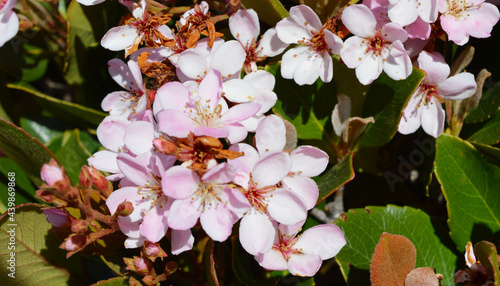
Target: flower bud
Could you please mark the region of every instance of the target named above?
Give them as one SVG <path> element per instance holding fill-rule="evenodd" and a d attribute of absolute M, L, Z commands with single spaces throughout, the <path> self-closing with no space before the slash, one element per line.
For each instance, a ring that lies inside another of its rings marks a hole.
<path fill-rule="evenodd" d="M 95 189 L 101 192 L 104 196 L 108 197 L 111 193 L 112 192 L 112 188 L 111 184 L 101 172 L 96 169 L 92 167 L 89 167 L 88 170 L 90 171 L 92 178 L 92 184 Z"/>
<path fill-rule="evenodd" d="M 126 201 L 119 204 L 115 213 L 116 216 L 123 216 L 125 217 L 130 215 L 134 210 L 134 208 L 131 202 L 127 201 Z"/>
<path fill-rule="evenodd" d="M 40 176 L 43 181 L 47 183 L 50 187 L 62 192 L 64 190 L 69 186 L 69 180 L 65 177 L 63 169 L 58 166 L 54 159 L 51 160 L 49 164 L 44 164 L 42 168 Z"/>
<path fill-rule="evenodd" d="M 83 233 L 87 231 L 88 229 L 88 225 L 89 225 L 88 221 L 80 219 L 76 219 L 78 220 L 73 221 L 71 228 L 72 232 L 77 233 Z"/>
<path fill-rule="evenodd" d="M 44 209 L 43 211 L 46 217 L 46 219 L 49 223 L 55 227 L 61 227 L 69 223 L 69 221 L 68 216 L 64 210 L 55 208 L 53 209 Z"/>
<path fill-rule="evenodd" d="M 137 272 L 142 273 L 148 273 L 148 268 L 147 261 L 143 258 L 139 258 L 134 261 L 134 264 L 137 270 Z"/>
<path fill-rule="evenodd" d="M 89 188 L 92 184 L 93 180 L 92 179 L 92 175 L 89 169 L 91 168 L 87 166 L 83 166 L 81 169 L 81 171 L 79 177 L 79 181 L 80 185 L 84 188 Z"/>
<path fill-rule="evenodd" d="M 160 248 L 154 243 L 149 243 L 144 249 L 144 253 L 148 256 L 157 256 L 160 252 Z"/>
<path fill-rule="evenodd" d="M 85 235 L 74 235 L 76 236 L 71 236 L 67 238 L 64 244 L 64 249 L 71 252 L 75 252 L 80 250 L 84 247 L 86 243 L 86 239 L 87 239 Z"/>
<path fill-rule="evenodd" d="M 43 201 L 43 202 L 47 203 L 51 203 L 53 202 L 55 198 L 51 191 L 47 190 L 37 190 L 36 193 L 36 197 Z"/>
<path fill-rule="evenodd" d="M 71 201 L 75 201 L 79 198 L 80 194 L 80 192 L 74 187 L 70 187 L 66 192 L 66 198 Z"/>
<path fill-rule="evenodd" d="M 176 155 L 177 151 L 178 151 L 178 147 L 172 142 L 160 137 L 153 140 L 153 145 L 161 152 L 168 155 Z"/>

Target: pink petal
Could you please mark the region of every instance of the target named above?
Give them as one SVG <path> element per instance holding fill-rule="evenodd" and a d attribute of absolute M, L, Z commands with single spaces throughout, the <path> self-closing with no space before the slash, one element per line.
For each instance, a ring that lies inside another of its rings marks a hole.
<path fill-rule="evenodd" d="M 224 184 L 229 183 L 233 180 L 236 172 L 236 170 L 233 166 L 228 164 L 229 163 L 221 163 L 211 168 L 204 173 L 202 177 L 202 181 L 206 183 Z"/>
<path fill-rule="evenodd" d="M 153 146 L 152 142 L 155 137 L 155 133 L 153 124 L 145 121 L 134 121 L 129 124 L 126 129 L 123 139 L 126 147 L 133 153 L 137 155 L 147 152 L 151 151 Z"/>
<path fill-rule="evenodd" d="M 197 126 L 192 130 L 192 131 L 194 135 L 199 136 L 209 136 L 217 138 L 225 138 L 229 136 L 230 132 L 224 128 L 211 127 Z"/>
<path fill-rule="evenodd" d="M 291 18 L 296 22 L 301 25 L 305 26 L 309 31 L 318 31 L 322 28 L 322 24 L 319 18 L 315 12 L 309 7 L 305 5 L 300 5 L 296 6 L 292 6 L 289 12 Z"/>
<path fill-rule="evenodd" d="M 153 242 L 157 242 L 162 239 L 165 235 L 168 229 L 167 220 L 168 211 L 165 207 L 155 206 L 148 211 L 144 217 L 142 222 L 140 226 L 140 232 L 148 241 Z"/>
<path fill-rule="evenodd" d="M 295 254 L 297 255 L 292 255 L 288 261 L 288 268 L 291 274 L 298 276 L 303 276 L 307 277 L 314 276 L 319 269 L 322 263 L 322 259 L 319 255 L 301 254 Z"/>
<path fill-rule="evenodd" d="M 482 4 L 474 4 L 478 8 L 476 9 L 471 8 L 467 9 L 467 17 L 464 21 L 464 25 L 467 29 L 467 33 L 472 36 L 478 38 L 485 38 L 489 37 L 493 27 L 499 20 L 500 14 L 498 8 L 490 3 L 484 3 Z"/>
<path fill-rule="evenodd" d="M 105 118 L 98 127 L 96 132 L 100 143 L 106 148 L 112 151 L 117 152 L 124 145 L 123 138 L 125 131 L 126 127 L 130 122 L 126 119 L 122 117 L 114 115 L 112 115 Z"/>
<path fill-rule="evenodd" d="M 441 54 L 437 52 L 430 53 L 423 51 L 419 54 L 418 61 L 418 67 L 426 72 L 426 77 L 423 81 L 431 85 L 436 85 L 442 82 L 447 79 L 450 73 L 450 68 L 445 62 L 444 58 Z"/>
<path fill-rule="evenodd" d="M 179 82 L 168 82 L 157 90 L 157 92 L 154 103 L 153 108 L 155 116 L 162 110 L 167 109 L 173 109 L 181 111 L 185 110 L 186 105 L 189 101 L 190 93 L 186 86 Z"/>
<path fill-rule="evenodd" d="M 233 13 L 229 19 L 229 28 L 233 37 L 239 41 L 243 46 L 247 46 L 258 39 L 256 38 L 259 36 L 260 30 L 259 19 L 257 13 L 252 9 L 239 9 L 237 12 Z"/>
<path fill-rule="evenodd" d="M 255 144 L 260 153 L 263 154 L 270 151 L 282 151 L 286 144 L 286 131 L 285 126 L 283 120 L 279 117 L 275 115 L 269 115 L 264 118 L 259 124 L 256 131 L 255 140 Z"/>
<path fill-rule="evenodd" d="M 190 199 L 185 200 L 176 200 L 172 203 L 169 214 L 168 219 L 168 226 L 173 229 L 178 230 L 188 230 L 193 227 L 197 222 L 200 216 L 201 208 L 198 201 L 193 201 Z"/>
<path fill-rule="evenodd" d="M 241 79 L 233 79 L 228 81 L 224 82 L 223 87 L 223 92 L 226 99 L 232 102 L 237 103 L 249 102 L 254 101 L 257 97 L 257 91 L 252 85 L 252 84 L 245 80 Z"/>
<path fill-rule="evenodd" d="M 228 159 L 228 163 L 235 167 L 237 171 L 243 171 L 247 173 L 250 173 L 254 165 L 259 158 L 259 154 L 255 148 L 247 144 L 243 143 L 238 143 L 240 144 L 235 144 L 230 147 L 229 150 L 237 152 L 243 152 L 245 155 L 238 157 L 234 159 Z"/>
<path fill-rule="evenodd" d="M 129 180 L 135 184 L 135 186 L 145 186 L 150 178 L 148 177 L 149 173 L 145 165 L 134 157 L 128 154 L 120 153 L 117 158 L 117 163 L 121 171 L 125 176 Z"/>
<path fill-rule="evenodd" d="M 463 40 L 465 39 L 469 40 L 468 39 L 468 35 L 466 34 L 466 30 L 462 22 L 461 23 L 458 19 L 451 15 L 447 14 L 444 14 L 440 16 L 440 22 L 443 29 L 447 34 L 450 41 L 452 41 L 456 43 L 457 44 L 466 44 L 461 42 L 465 41 Z"/>
<path fill-rule="evenodd" d="M 285 177 L 288 173 L 291 167 L 291 161 L 289 155 L 283 152 L 279 151 L 275 151 L 267 153 L 258 160 L 254 166 L 252 172 L 253 181 L 257 183 L 260 188 L 275 185 Z"/>
<path fill-rule="evenodd" d="M 282 224 L 291 225 L 301 222 L 307 218 L 307 211 L 304 202 L 290 191 L 285 189 L 278 189 L 272 192 L 272 196 L 269 197 L 268 202 L 267 210 L 269 214 L 273 219 Z"/>
<path fill-rule="evenodd" d="M 119 173 L 120 169 L 118 168 L 117 161 L 116 161 L 118 153 L 106 150 L 95 152 L 87 161 L 89 165 L 94 167 L 99 170 L 112 173 Z"/>
<path fill-rule="evenodd" d="M 0 38 L 0 47 L 4 45 L 8 41 L 14 37 L 18 33 L 19 27 L 19 19 L 16 13 L 12 10 L 8 10 L 12 4 L 6 4 L 1 10 L 5 10 L 0 13 L 0 31 L 2 31 Z M 16 4 L 17 1 L 11 1 L 10 3 Z"/>
<path fill-rule="evenodd" d="M 269 28 L 264 34 L 260 40 L 259 44 L 257 47 L 257 52 L 258 56 L 263 56 L 272 57 L 281 54 L 289 45 L 280 40 L 280 39 L 275 28 Z"/>
<path fill-rule="evenodd" d="M 211 69 L 203 79 L 200 84 L 198 93 L 199 93 L 201 103 L 206 106 L 210 106 L 212 111 L 217 107 L 221 98 L 222 87 L 222 83 L 221 74 L 216 70 Z"/>
<path fill-rule="evenodd" d="M 419 17 L 417 20 L 405 28 L 408 34 L 408 38 L 412 39 L 416 39 L 427 40 L 429 37 L 431 33 L 431 26 L 429 23 L 425 22 Z"/>
<path fill-rule="evenodd" d="M 392 22 L 401 26 L 406 26 L 412 23 L 417 19 L 418 15 L 418 4 L 416 0 L 399 0 L 395 1 L 389 1 L 391 2 L 389 6 L 388 13 L 389 17 Z"/>
<path fill-rule="evenodd" d="M 158 113 L 157 117 L 159 130 L 168 134 L 168 135 L 180 138 L 184 138 L 188 136 L 189 132 L 194 130 L 195 126 L 191 118 L 184 113 L 180 111 L 172 109 L 168 109 L 162 111 Z"/>
<path fill-rule="evenodd" d="M 114 51 L 118 51 L 123 50 L 131 46 L 139 35 L 137 29 L 130 25 L 121 26 L 115 27 L 111 29 L 105 34 L 101 40 L 101 45 L 105 48 Z"/>
<path fill-rule="evenodd" d="M 112 115 L 121 115 L 128 116 L 132 112 L 130 104 L 131 102 L 126 99 L 131 97 L 131 93 L 120 91 L 116 91 L 118 92 L 113 92 L 108 94 L 103 100 L 101 104 L 101 108 L 105 111 L 108 111 Z"/>
<path fill-rule="evenodd" d="M 298 23 L 294 20 L 289 17 L 279 21 L 276 25 L 276 29 L 277 35 L 282 42 L 288 44 L 297 43 L 298 41 L 307 40 L 311 39 L 312 35 L 302 23 Z"/>
<path fill-rule="evenodd" d="M 232 227 L 236 220 L 236 218 L 229 209 L 224 206 L 224 205 L 219 203 L 218 205 L 213 205 L 205 209 L 202 213 L 200 217 L 200 222 L 205 232 L 215 241 L 221 242 L 226 240 L 230 236 L 232 231 Z"/>
<path fill-rule="evenodd" d="M 186 199 L 192 196 L 199 188 L 200 180 L 198 174 L 194 171 L 185 167 L 179 166 L 173 166 L 164 173 L 162 177 L 162 190 L 164 194 L 170 197 L 177 199 Z"/>
<path fill-rule="evenodd" d="M 448 99 L 454 100 L 463 99 L 467 98 L 471 96 L 476 92 L 477 86 L 475 79 L 473 74 L 466 72 L 457 74 L 449 78 L 442 82 L 437 85 L 437 91 L 443 98 Z"/>
<path fill-rule="evenodd" d="M 212 69 L 218 70 L 223 77 L 227 78 L 236 73 L 240 71 L 243 67 L 246 57 L 246 53 L 239 42 L 235 41 L 227 41 L 219 48 L 213 53 L 211 60 L 211 65 Z"/>
<path fill-rule="evenodd" d="M 194 242 L 194 238 L 191 233 L 190 229 L 186 230 L 171 230 L 171 250 L 172 254 L 177 255 L 185 251 L 190 250 L 192 249 Z"/>
<path fill-rule="evenodd" d="M 328 164 L 329 158 L 327 154 L 323 151 L 317 148 L 310 146 L 306 145 L 302 145 L 293 151 L 290 155 L 292 162 L 292 167 L 290 171 L 296 173 L 300 174 L 303 176 L 312 177 L 317 176 L 323 172 L 326 168 Z"/>
<path fill-rule="evenodd" d="M 274 270 L 281 271 L 288 270 L 288 264 L 283 255 L 282 252 L 273 248 L 274 249 L 272 249 L 265 253 L 260 253 L 255 256 L 256 261 L 258 262 L 260 266 L 268 270 Z"/>
<path fill-rule="evenodd" d="M 348 7 L 344 9 L 342 16 L 342 21 L 348 30 L 354 35 L 362 38 L 366 38 L 374 35 L 377 22 L 375 18 L 369 8 L 363 5 L 357 4 Z"/>
<path fill-rule="evenodd" d="M 324 30 L 325 36 L 325 41 L 327 44 L 329 50 L 330 48 L 330 52 L 334 54 L 340 54 L 340 51 L 342 47 L 343 42 L 339 37 L 328 30 Z M 323 53 L 326 54 L 328 53 Z"/>
<path fill-rule="evenodd" d="M 344 235 L 341 229 L 337 226 L 333 224 L 321 224 L 313 227 L 303 232 L 294 246 L 297 249 L 301 249 L 303 253 L 318 255 L 324 260 L 329 259 L 337 255 L 346 243 Z"/>
<path fill-rule="evenodd" d="M 374 80 L 378 78 L 381 73 L 383 68 L 382 59 L 380 56 L 377 56 L 371 53 L 366 56 L 361 63 L 356 69 L 356 75 L 359 81 L 364 85 L 371 84 Z"/>
<path fill-rule="evenodd" d="M 252 102 L 248 102 L 250 103 L 244 103 L 236 105 L 232 107 L 226 112 L 223 114 L 222 119 L 226 124 L 229 124 L 236 123 L 249 118 L 256 114 L 260 109 L 261 108 L 260 104 Z"/>
<path fill-rule="evenodd" d="M 275 234 L 275 229 L 269 218 L 266 214 L 260 212 L 252 209 L 241 219 L 239 231 L 239 239 L 242 246 L 249 254 L 254 255 L 261 253 L 265 253 L 271 249 L 273 245 Z"/>
<path fill-rule="evenodd" d="M 361 63 L 363 59 L 367 56 L 366 51 L 367 47 L 365 43 L 365 39 L 356 36 L 352 36 L 344 42 L 340 53 L 342 60 L 346 65 L 348 67 L 352 69 L 358 67 Z"/>
<path fill-rule="evenodd" d="M 398 131 L 402 134 L 410 134 L 415 132 L 421 125 L 421 117 L 422 111 L 424 106 L 418 107 L 422 100 L 422 95 L 412 95 L 404 110 L 398 127 Z"/>
<path fill-rule="evenodd" d="M 383 26 L 381 31 L 383 39 L 389 42 L 394 42 L 398 40 L 402 42 L 404 42 L 407 40 L 408 36 L 407 32 L 400 26 L 398 24 L 392 23 L 388 23 Z"/>
<path fill-rule="evenodd" d="M 424 106 L 421 107 L 422 109 L 421 121 L 422 127 L 426 133 L 436 138 L 440 136 L 443 130 L 444 126 L 445 113 L 440 103 L 433 98 L 432 98 L 430 103 L 428 103 Z"/>
<path fill-rule="evenodd" d="M 108 71 L 111 76 L 115 82 L 124 88 L 128 90 L 140 90 L 139 86 L 142 80 L 140 82 L 136 81 L 128 65 L 123 62 L 122 60 L 118 59 L 113 59 L 108 62 Z"/>
<path fill-rule="evenodd" d="M 234 123 L 232 124 L 224 125 L 224 129 L 230 133 L 227 137 L 228 141 L 229 139 L 230 144 L 234 144 L 242 141 L 246 138 L 248 133 L 246 127 L 239 123 Z"/>
<path fill-rule="evenodd" d="M 140 220 L 143 216 L 143 212 L 147 210 L 146 206 L 140 203 L 144 200 L 142 200 L 142 196 L 139 195 L 137 187 L 123 187 L 111 193 L 107 199 L 106 204 L 111 214 L 114 214 L 116 211 L 118 206 L 125 201 L 128 201 L 132 203 L 134 207 L 134 211 L 127 218 L 127 222 L 135 222 Z"/>
<path fill-rule="evenodd" d="M 294 74 L 295 70 L 300 63 L 305 60 L 308 60 L 309 54 L 309 48 L 305 46 L 299 46 L 289 50 L 282 56 L 281 67 L 280 69 L 282 77 L 286 79 L 290 79 L 294 78 Z"/>
<path fill-rule="evenodd" d="M 192 49 L 188 49 L 183 51 L 179 56 L 178 66 L 182 73 L 188 77 L 192 79 L 199 79 L 204 77 L 207 70 L 207 60 L 205 56 L 201 54 L 198 50 Z"/>
<path fill-rule="evenodd" d="M 386 58 L 386 60 L 383 64 L 383 68 L 385 73 L 391 78 L 395 80 L 402 80 L 407 78 L 412 72 L 413 68 L 410 57 L 408 56 L 406 51 L 402 43 L 398 40 L 393 43 L 390 50 L 389 54 Z"/>
<path fill-rule="evenodd" d="M 426 22 L 429 23 L 433 23 L 437 20 L 438 16 L 438 0 L 419 0 L 418 3 L 418 13 L 421 19 Z"/>
<path fill-rule="evenodd" d="M 295 69 L 293 76 L 294 81 L 299 85 L 303 85 L 307 84 L 309 85 L 314 83 L 322 72 L 327 74 L 330 73 L 333 75 L 333 68 L 330 64 L 331 71 L 322 71 L 320 67 L 324 66 L 322 54 L 319 54 L 315 52 L 309 52 L 306 60 L 299 62 Z"/>

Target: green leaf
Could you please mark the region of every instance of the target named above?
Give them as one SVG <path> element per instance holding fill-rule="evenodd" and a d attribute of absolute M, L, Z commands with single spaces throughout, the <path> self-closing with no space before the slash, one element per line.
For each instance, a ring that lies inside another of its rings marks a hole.
<path fill-rule="evenodd" d="M 41 185 L 40 174 L 41 169 L 44 164 L 49 162 L 52 158 L 59 162 L 54 154 L 53 154 L 41 143 L 26 132 L 13 124 L 1 119 L 0 120 L 0 149 L 4 153 L 21 167 L 35 184 Z"/>
<path fill-rule="evenodd" d="M 57 157 L 61 162 L 65 168 L 72 182 L 75 183 L 79 181 L 79 177 L 80 171 L 82 166 L 87 164 L 87 159 L 93 155 L 86 147 L 82 142 L 80 135 L 81 134 L 80 130 L 76 129 L 72 131 L 66 131 L 63 136 L 62 144 L 59 148 L 55 153 Z"/>
<path fill-rule="evenodd" d="M 319 195 L 318 203 L 322 201 L 326 198 L 332 194 L 339 188 L 345 184 L 353 179 L 355 175 L 353 168 L 353 152 L 335 165 L 323 175 L 321 177 L 318 181 Z"/>
<path fill-rule="evenodd" d="M 52 226 L 46 221 L 45 216 L 41 210 L 42 205 L 30 204 L 17 206 L 12 213 L 12 216 L 6 213 L 0 218 L 0 243 L 3 247 L 0 250 L 0 273 L 5 281 L 3 283 L 6 285 L 49 285 L 53 286 L 64 285 L 88 285 L 81 271 L 82 265 L 79 257 L 75 256 L 69 259 L 65 258 L 65 252 L 57 247 L 60 243 L 53 233 L 48 233 Z M 11 265 L 8 261 L 12 256 L 15 260 L 15 280 L 7 276 L 11 271 L 7 268 Z M 11 233 L 15 233 L 15 242 L 11 245 Z"/>
<path fill-rule="evenodd" d="M 473 146 L 490 160 L 498 165 L 500 165 L 500 149 L 495 147 L 474 142 L 470 142 Z"/>
<path fill-rule="evenodd" d="M 329 143 L 333 140 L 327 135 L 332 133 L 332 129 L 330 117 L 336 101 L 335 92 L 336 88 L 334 83 L 324 84 L 319 78 L 315 84 L 299 86 L 292 80 L 282 78 L 279 69 L 279 65 L 267 66 L 266 69 L 275 75 L 276 83 L 274 91 L 278 95 L 278 100 L 273 109 L 274 112 L 280 115 L 294 125 L 297 131 L 297 135 L 299 139 L 326 139 Z M 329 131 L 325 131 L 325 125 L 329 124 Z"/>
<path fill-rule="evenodd" d="M 470 112 L 466 117 L 464 121 L 466 123 L 475 123 L 484 121 L 490 118 L 498 112 L 500 108 L 500 83 L 498 83 L 494 86 L 483 93 L 481 98 L 477 107 Z"/>
<path fill-rule="evenodd" d="M 256 11 L 258 15 L 260 20 L 271 26 L 275 26 L 280 20 L 289 16 L 288 12 L 283 5 L 279 0 L 264 0 L 260 1 L 250 0 L 242 0 L 241 2 L 242 6 L 246 9 L 252 8 Z"/>
<path fill-rule="evenodd" d="M 459 138 L 443 134 L 437 140 L 436 163 L 435 174 L 442 187 L 443 193 L 447 202 L 450 232 L 453 240 L 459 249 L 463 249 L 468 241 L 488 240 L 493 241 L 492 234 L 500 230 L 500 194 L 497 190 L 500 185 L 500 168 L 487 160 L 469 143 Z"/>
<path fill-rule="evenodd" d="M 115 277 L 117 278 L 113 278 L 106 280 L 100 281 L 94 284 L 91 285 L 93 286 L 128 286 L 129 284 L 128 282 L 129 278 L 127 277 Z"/>
<path fill-rule="evenodd" d="M 482 143 L 488 145 L 493 145 L 500 142 L 500 113 L 498 113 L 490 120 L 478 131 L 468 138 L 468 141 L 473 141 L 478 143 Z"/>
<path fill-rule="evenodd" d="M 214 254 L 213 255 L 214 249 L 214 243 L 212 239 L 208 239 L 208 240 L 205 246 L 203 256 L 203 263 L 205 270 L 206 277 L 207 281 L 210 286 L 218 286 L 219 284 L 216 271 L 215 265 Z"/>
<path fill-rule="evenodd" d="M 490 275 L 492 276 L 495 283 L 494 285 L 499 285 L 500 279 L 500 275 L 498 259 L 497 254 L 498 256 L 497 250 L 494 244 L 490 242 L 486 241 L 481 241 L 474 245 L 474 253 L 478 261 L 480 261 Z"/>
<path fill-rule="evenodd" d="M 39 92 L 35 90 L 30 86 L 24 83 L 20 82 L 19 83 L 7 84 L 8 88 L 20 90 L 35 97 L 45 109 L 57 117 L 72 123 L 79 125 L 94 127 L 98 126 L 102 121 L 106 115 L 105 113 L 73 103 L 61 100 L 55 98 Z"/>
<path fill-rule="evenodd" d="M 344 277 L 349 285 L 370 285 L 369 269 L 373 253 L 382 233 L 387 232 L 393 234 L 403 235 L 413 242 L 417 250 L 417 258 L 416 267 L 431 267 L 444 276 L 443 285 L 453 285 L 453 277 L 457 255 L 450 248 L 451 242 L 444 228 L 423 211 L 406 206 L 404 207 L 389 205 L 386 207 L 370 206 L 363 209 L 351 209 L 335 222 L 344 232 L 347 243 L 336 257 Z"/>
<path fill-rule="evenodd" d="M 31 135 L 36 138 L 45 145 L 53 139 L 63 132 L 49 127 L 49 124 L 59 124 L 52 119 L 43 117 L 34 119 L 24 118 L 24 117 L 20 119 L 20 127 Z M 60 127 L 62 124 L 60 122 Z"/>
<path fill-rule="evenodd" d="M 8 188 L 9 178 L 12 177 L 16 180 L 14 181 L 15 185 L 14 188 L 15 190 L 15 204 L 17 205 L 25 203 L 34 202 L 38 201 L 34 197 L 36 189 L 32 184 L 25 172 L 12 160 L 9 158 L 3 157 L 5 158 L 0 158 L 0 190 L 7 190 Z M 0 212 L 2 213 L 7 210 L 9 194 L 7 191 L 0 191 Z M 9 173 L 14 173 L 14 176 L 9 176 Z"/>
<path fill-rule="evenodd" d="M 47 57 L 47 52 L 42 48 L 25 43 L 27 39 L 21 40 L 13 39 L 13 41 L 8 44 L 3 46 L 0 50 L 1 57 L 0 58 L 0 68 L 5 69 L 7 73 L 13 76 L 17 79 L 29 82 L 35 81 L 41 78 L 45 73 L 47 69 L 49 61 Z M 40 40 L 41 38 L 39 33 L 32 31 L 29 33 L 35 33 L 30 35 L 32 40 L 29 42 L 34 42 L 33 38 L 38 37 L 34 40 Z"/>
<path fill-rule="evenodd" d="M 414 68 L 412 74 L 405 80 L 395 81 L 390 78 L 384 73 L 375 81 L 371 85 L 364 104 L 363 115 L 364 118 L 373 116 L 376 122 L 367 126 L 363 139 L 359 146 L 368 147 L 381 146 L 387 144 L 393 137 L 397 131 L 402 112 L 407 102 L 426 74 L 421 70 Z"/>

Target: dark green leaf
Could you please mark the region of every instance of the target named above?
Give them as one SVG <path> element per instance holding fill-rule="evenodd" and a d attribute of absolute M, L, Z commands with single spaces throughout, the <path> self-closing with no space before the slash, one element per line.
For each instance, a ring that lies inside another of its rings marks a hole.
<path fill-rule="evenodd" d="M 20 127 L 31 135 L 36 138 L 45 145 L 53 139 L 62 133 L 61 131 L 53 128 L 50 128 L 49 125 L 58 124 L 57 122 L 52 119 L 48 118 L 42 118 L 31 119 L 22 117 L 20 120 Z M 62 125 L 62 123 L 59 124 Z"/>
<path fill-rule="evenodd" d="M 359 146 L 366 147 L 371 147 L 384 145 L 390 141 L 397 131 L 402 112 L 406 104 L 410 97 L 416 89 L 421 81 L 425 76 L 424 72 L 418 69 L 414 68 L 412 74 L 405 80 L 395 81 L 390 78 L 384 73 L 375 81 L 371 85 L 364 104 L 363 115 L 364 118 L 373 116 L 376 122 L 367 126 L 363 139 Z"/>
<path fill-rule="evenodd" d="M 15 192 L 15 204 L 17 205 L 31 202 L 35 202 L 34 196 L 36 189 L 32 184 L 25 172 L 12 160 L 9 158 L 3 157 L 5 158 L 0 158 L 0 190 L 8 190 L 9 177 L 14 177 L 15 181 L 14 180 L 15 186 L 14 185 Z M 7 191 L 0 191 L 0 212 L 2 213 L 6 211 L 8 204 L 8 200 L 9 196 Z M 14 173 L 14 176 L 9 176 L 9 173 Z"/>
<path fill-rule="evenodd" d="M 42 105 L 44 107 L 55 116 L 73 123 L 80 125 L 95 127 L 100 124 L 106 115 L 105 113 L 73 103 L 57 99 L 39 92 L 35 90 L 30 86 L 20 82 L 21 83 L 9 84 L 6 87 L 13 89 L 21 90 L 35 97 Z"/>
<path fill-rule="evenodd" d="M 2 47 L 0 50 L 1 57 L 0 58 L 0 67 L 17 79 L 29 82 L 35 81 L 41 78 L 45 73 L 47 69 L 49 61 L 47 57 L 47 53 L 44 49 L 26 43 L 25 37 L 23 40 L 19 40 L 15 39 Z M 29 31 L 31 39 L 40 35 L 33 31 Z"/>
<path fill-rule="evenodd" d="M 80 171 L 82 166 L 87 164 L 87 160 L 92 154 L 85 146 L 82 142 L 80 136 L 81 132 L 77 129 L 71 131 L 65 131 L 63 139 L 62 144 L 55 154 L 61 162 L 65 168 L 71 180 L 75 183 L 79 181 L 79 177 Z"/>
<path fill-rule="evenodd" d="M 329 170 L 318 180 L 319 196 L 318 203 L 322 201 L 333 193 L 339 188 L 345 184 L 353 179 L 355 175 L 352 164 L 353 162 L 353 152 L 335 165 Z"/>
<path fill-rule="evenodd" d="M 128 286 L 129 284 L 128 282 L 129 278 L 127 277 L 115 277 L 117 278 L 113 278 L 106 280 L 100 281 L 94 284 L 91 285 L 93 286 Z"/>
<path fill-rule="evenodd" d="M 0 244 L 4 246 L 0 250 L 0 273 L 4 280 L 3 285 L 49 285 L 53 286 L 64 285 L 88 285 L 81 271 L 82 266 L 79 257 L 75 256 L 69 259 L 65 258 L 65 252 L 57 247 L 60 243 L 53 233 L 48 233 L 52 226 L 46 221 L 45 216 L 41 210 L 42 205 L 29 204 L 19 206 L 14 209 L 15 214 L 11 216 L 6 212 L 0 219 Z M 11 271 L 7 268 L 11 264 L 6 260 L 11 258 L 13 252 L 15 260 L 15 280 L 7 276 Z M 15 244 L 9 244 L 11 240 L 11 234 L 15 232 Z M 15 246 L 15 249 L 9 249 L 8 246 Z"/>
<path fill-rule="evenodd" d="M 383 232 L 394 234 L 403 235 L 413 242 L 417 250 L 417 258 L 416 267 L 431 267 L 444 276 L 443 285 L 453 285 L 453 278 L 457 256 L 449 247 L 454 248 L 444 228 L 423 211 L 409 207 L 402 207 L 390 205 L 386 207 L 369 206 L 364 209 L 351 209 L 335 222 L 343 231 L 347 241 L 346 245 L 336 257 L 343 274 L 349 285 L 370 285 L 369 270 L 373 252 Z"/>
<path fill-rule="evenodd" d="M 470 112 L 466 117 L 464 121 L 466 123 L 475 123 L 484 121 L 490 118 L 497 113 L 500 108 L 500 83 L 497 83 L 495 86 L 489 89 L 485 93 L 484 91 L 477 107 Z"/>
<path fill-rule="evenodd" d="M 497 191 L 500 185 L 500 168 L 487 160 L 469 143 L 459 138 L 442 134 L 437 140 L 436 163 L 435 174 L 441 185 L 447 203 L 450 233 L 453 240 L 459 249 L 463 249 L 468 241 L 488 240 L 493 241 L 492 235 L 500 230 L 500 193 Z"/>
<path fill-rule="evenodd" d="M 495 147 L 474 142 L 470 142 L 473 146 L 490 160 L 498 165 L 500 165 L 500 149 Z"/>
<path fill-rule="evenodd" d="M 468 141 L 472 141 L 488 145 L 493 145 L 500 142 L 500 113 L 498 113 L 490 120 L 478 131 L 468 138 Z"/>
<path fill-rule="evenodd" d="M 11 123 L 0 119 L 0 149 L 4 153 L 20 166 L 33 181 L 39 186 L 42 182 L 39 177 L 42 166 L 53 158 L 58 162 L 54 154 L 53 154 L 36 139 L 23 130 Z"/>
<path fill-rule="evenodd" d="M 259 16 L 259 19 L 267 24 L 272 25 L 270 26 L 275 26 L 277 22 L 284 18 L 289 16 L 288 12 L 280 1 L 276 0 L 265 0 L 261 1 L 249 0 L 242 0 L 241 2 L 242 6 L 246 9 L 250 9 L 251 8 L 255 10 Z"/>

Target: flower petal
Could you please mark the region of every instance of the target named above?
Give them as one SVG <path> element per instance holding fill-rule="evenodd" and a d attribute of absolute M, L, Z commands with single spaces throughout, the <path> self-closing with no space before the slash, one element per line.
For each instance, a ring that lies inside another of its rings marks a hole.
<path fill-rule="evenodd" d="M 372 13 L 367 6 L 359 4 L 355 4 L 357 5 L 352 5 L 345 8 L 342 14 L 342 22 L 350 32 L 356 36 L 363 38 L 369 37 L 374 35 L 377 22 L 375 18 Z"/>
<path fill-rule="evenodd" d="M 198 174 L 194 171 L 188 168 L 180 166 L 173 166 L 164 173 L 162 177 L 162 190 L 164 194 L 170 197 L 177 199 L 186 199 L 192 196 L 199 188 L 200 180 Z"/>
<path fill-rule="evenodd" d="M 282 151 L 286 143 L 286 129 L 283 120 L 279 117 L 275 115 L 269 115 L 264 118 L 259 124 L 256 131 L 255 138 L 255 145 L 261 154 L 271 151 Z"/>
<path fill-rule="evenodd" d="M 260 31 L 259 19 L 257 13 L 252 9 L 239 9 L 237 12 L 233 13 L 229 19 L 229 28 L 233 37 L 239 41 L 243 46 L 247 46 L 253 42 L 256 41 Z"/>
<path fill-rule="evenodd" d="M 115 27 L 111 29 L 105 34 L 101 40 L 101 45 L 105 48 L 114 51 L 118 51 L 126 49 L 128 47 L 132 46 L 134 42 L 139 35 L 139 34 L 136 28 L 130 25 L 121 26 Z"/>
<path fill-rule="evenodd" d="M 466 72 L 457 74 L 449 78 L 442 82 L 437 85 L 437 90 L 440 95 L 444 98 L 454 100 L 463 99 L 467 98 L 471 96 L 476 92 L 477 86 L 475 79 L 473 74 Z"/>
<path fill-rule="evenodd" d="M 301 222 L 307 218 L 307 211 L 304 202 L 290 191 L 286 189 L 278 189 L 273 191 L 271 196 L 268 199 L 268 203 L 267 210 L 269 214 L 273 219 L 282 224 L 291 225 Z"/>
<path fill-rule="evenodd" d="M 305 231 L 299 238 L 294 246 L 296 249 L 301 249 L 303 253 L 310 254 L 319 255 L 323 260 L 333 258 L 342 249 L 346 242 L 343 232 L 339 227 L 333 224 L 321 224 L 313 227 Z"/>
<path fill-rule="evenodd" d="M 281 151 L 275 151 L 267 153 L 258 160 L 255 164 L 252 170 L 252 175 L 253 181 L 257 183 L 260 188 L 276 185 L 280 181 L 287 175 L 291 167 L 291 161 L 289 155 Z"/>
<path fill-rule="evenodd" d="M 215 241 L 221 242 L 226 240 L 230 236 L 232 231 L 232 227 L 236 220 L 236 218 L 230 210 L 226 208 L 224 204 L 216 204 L 218 205 L 213 205 L 205 209 L 202 213 L 200 217 L 200 222 L 204 230 L 207 234 L 211 238 Z"/>
<path fill-rule="evenodd" d="M 268 216 L 261 212 L 255 210 L 251 210 L 241 219 L 239 231 L 239 239 L 242 246 L 249 254 L 254 255 L 261 253 L 265 253 L 272 248 L 275 236 L 275 229 Z"/>

